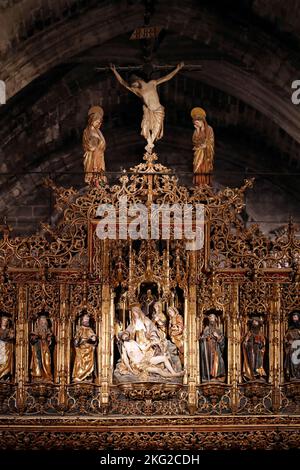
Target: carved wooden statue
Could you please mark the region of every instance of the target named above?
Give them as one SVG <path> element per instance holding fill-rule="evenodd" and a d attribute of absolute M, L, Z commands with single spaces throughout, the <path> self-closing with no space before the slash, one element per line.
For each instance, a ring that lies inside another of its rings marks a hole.
<path fill-rule="evenodd" d="M 13 348 L 14 332 L 10 325 L 10 321 L 8 316 L 3 313 L 0 318 L 0 380 L 4 380 L 11 379 L 13 372 Z"/>
<path fill-rule="evenodd" d="M 152 289 L 147 289 L 147 290 L 146 294 L 145 294 L 140 297 L 141 307 L 144 314 L 150 318 L 152 318 L 151 317 L 153 313 L 153 308 L 155 303 L 157 299 L 155 295 L 154 296 L 151 290 Z"/>
<path fill-rule="evenodd" d="M 160 336 L 157 328 L 153 322 L 144 314 L 139 305 L 132 306 L 131 321 L 127 329 L 119 334 L 121 342 L 121 359 L 117 365 L 115 375 L 119 380 L 123 378 L 126 381 L 146 381 L 150 379 L 154 376 L 158 376 L 168 379 L 173 379 L 184 375 L 179 364 L 180 370 L 175 370 L 170 356 L 166 349 L 167 345 L 164 339 Z"/>
<path fill-rule="evenodd" d="M 300 311 L 296 311 L 291 313 L 288 330 L 285 335 L 284 342 L 285 349 L 284 364 L 285 379 L 288 381 L 300 380 Z"/>
<path fill-rule="evenodd" d="M 83 134 L 84 163 L 85 178 L 85 182 L 89 184 L 93 181 L 97 181 L 97 174 L 99 174 L 99 179 L 105 181 L 103 174 L 105 170 L 105 165 L 104 154 L 106 147 L 106 143 L 103 135 L 100 129 L 101 125 L 102 125 L 104 112 L 100 106 L 92 106 L 88 113 L 88 124 Z"/>
<path fill-rule="evenodd" d="M 97 345 L 98 339 L 94 331 L 90 325 L 90 315 L 86 312 L 84 312 L 81 317 L 80 321 L 80 325 L 77 329 L 74 340 L 75 352 L 75 359 L 72 377 L 74 382 L 78 382 L 87 381 L 92 382 L 94 378 L 96 370 L 95 355 L 95 349 Z"/>
<path fill-rule="evenodd" d="M 204 329 L 200 337 L 200 353 L 201 375 L 202 382 L 213 381 L 218 381 L 225 382 L 225 369 L 224 358 L 225 338 L 224 336 L 218 327 L 216 314 L 210 313 L 208 317 L 209 324 Z"/>
<path fill-rule="evenodd" d="M 47 315 L 41 313 L 38 317 L 34 331 L 30 335 L 31 352 L 30 373 L 33 382 L 52 382 L 53 379 L 52 374 L 52 355 L 55 339 L 50 327 Z"/>
<path fill-rule="evenodd" d="M 193 146 L 194 156 L 193 162 L 194 184 L 195 186 L 211 185 L 211 174 L 213 170 L 214 152 L 214 133 L 212 128 L 207 124 L 206 117 L 206 112 L 201 108 L 197 107 L 192 109 L 191 114 L 195 128 L 192 140 L 194 147 Z"/>
<path fill-rule="evenodd" d="M 141 134 L 147 141 L 146 150 L 151 153 L 155 141 L 161 139 L 163 136 L 163 128 L 165 112 L 164 108 L 160 103 L 157 90 L 157 86 L 173 78 L 185 64 L 182 62 L 170 73 L 163 77 L 146 82 L 139 77 L 132 74 L 130 84 L 123 79 L 117 71 L 114 65 L 111 65 L 111 69 L 119 82 L 121 84 L 127 89 L 143 100 L 143 118 L 141 126 Z"/>
<path fill-rule="evenodd" d="M 184 341 L 183 337 L 184 327 L 183 317 L 179 313 L 176 307 L 168 307 L 169 323 L 169 335 L 171 340 L 176 346 L 178 350 L 179 355 L 182 365 L 184 361 Z"/>
<path fill-rule="evenodd" d="M 261 330 L 262 328 L 262 320 L 257 317 L 253 317 L 250 321 L 249 331 L 246 334 L 242 341 L 243 369 L 243 378 L 245 381 L 258 380 L 265 380 L 267 374 L 264 368 L 265 357 L 266 347 L 266 339 L 264 335 Z"/>
<path fill-rule="evenodd" d="M 153 308 L 152 320 L 157 327 L 160 334 L 162 338 L 166 339 L 167 331 L 167 318 L 165 314 L 163 312 L 163 306 L 161 301 L 158 301 L 154 303 Z"/>

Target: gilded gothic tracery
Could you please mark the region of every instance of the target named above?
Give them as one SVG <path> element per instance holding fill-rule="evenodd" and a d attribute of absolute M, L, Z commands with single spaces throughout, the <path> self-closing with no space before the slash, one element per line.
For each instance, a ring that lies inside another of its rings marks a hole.
<path fill-rule="evenodd" d="M 55 192 L 57 209 L 64 215 L 56 228 L 44 225 L 40 234 L 27 238 L 11 238 L 9 227 L 3 225 L 0 246 L 1 274 L 0 388 L 1 424 L 15 416 L 50 416 L 59 424 L 59 416 L 113 417 L 120 416 L 176 416 L 173 423 L 192 423 L 194 419 L 216 416 L 214 423 L 218 423 L 218 416 L 244 416 L 245 422 L 261 422 L 268 417 L 299 415 L 299 366 L 291 361 L 295 340 L 299 339 L 299 275 L 300 246 L 298 229 L 291 223 L 280 237 L 271 240 L 263 235 L 257 227 L 245 228 L 239 216 L 245 191 L 253 185 L 252 181 L 245 181 L 244 187 L 233 189 L 227 188 L 216 193 L 208 186 L 182 187 L 171 170 L 158 163 L 156 154 L 145 154 L 144 162 L 122 175 L 118 185 L 91 185 L 83 196 L 73 189 L 56 187 L 52 181 L 44 182 Z M 100 240 L 97 235 L 97 207 L 103 202 L 117 205 L 121 196 L 126 196 L 128 203 L 194 203 L 201 201 L 205 209 L 204 246 L 196 251 L 185 250 L 185 240 Z"/>

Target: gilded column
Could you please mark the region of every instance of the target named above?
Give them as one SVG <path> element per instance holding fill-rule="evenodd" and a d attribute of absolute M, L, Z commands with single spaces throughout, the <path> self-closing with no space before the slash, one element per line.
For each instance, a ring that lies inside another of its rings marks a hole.
<path fill-rule="evenodd" d="M 108 253 L 109 249 L 109 241 L 104 239 L 103 244 L 103 280 L 104 278 L 102 289 L 102 305 L 101 328 L 101 343 L 99 349 L 98 347 L 101 356 L 100 360 L 101 366 L 100 375 L 101 373 L 101 402 L 104 407 L 108 407 L 109 401 L 109 385 L 111 381 L 111 353 L 112 355 L 111 346 L 111 306 L 112 298 L 109 283 L 109 257 Z"/>
<path fill-rule="evenodd" d="M 96 330 L 95 330 L 98 340 L 98 346 L 96 350 L 97 352 L 97 369 L 98 371 L 96 380 L 96 384 L 101 387 L 101 378 L 102 358 L 102 345 L 103 341 L 102 332 L 102 322 L 101 311 L 98 311 L 97 317 L 95 318 L 96 326 Z M 101 298 L 102 294 L 102 289 L 101 285 L 98 286 L 99 290 L 99 295 Z"/>
<path fill-rule="evenodd" d="M 69 343 L 68 330 L 68 321 L 67 317 L 68 311 L 68 287 L 65 283 L 60 286 L 60 312 L 58 325 L 57 352 L 57 380 L 59 384 L 59 403 L 61 408 L 65 410 L 67 397 L 66 396 L 66 385 L 68 381 L 68 374 L 70 359 L 68 343 Z"/>
<path fill-rule="evenodd" d="M 73 341 L 73 336 L 72 321 L 73 321 L 70 315 L 65 319 L 65 348 L 66 354 L 65 363 L 66 377 L 66 381 L 67 385 L 70 384 L 71 380 L 71 375 L 72 371 L 71 370 L 71 344 Z"/>
<path fill-rule="evenodd" d="M 18 314 L 16 324 L 16 372 L 17 394 L 17 407 L 20 412 L 24 411 L 25 401 L 25 383 L 29 381 L 28 360 L 28 324 L 26 316 L 27 296 L 27 288 L 21 284 L 18 291 Z"/>
<path fill-rule="evenodd" d="M 188 306 L 189 302 L 188 301 L 188 292 L 185 292 L 184 299 L 184 325 L 185 325 L 183 337 L 184 343 L 184 366 L 185 374 L 183 380 L 184 385 L 187 385 L 188 381 L 189 358 L 189 340 L 188 336 L 189 326 L 189 319 L 188 310 L 189 312 Z"/>
<path fill-rule="evenodd" d="M 228 370 L 229 372 L 228 383 L 232 385 L 231 394 L 232 409 L 235 414 L 238 408 L 238 384 L 240 380 L 240 372 L 241 368 L 240 361 L 240 345 L 241 337 L 240 339 L 239 316 L 239 288 L 238 283 L 234 283 L 231 287 L 231 309 L 229 318 L 228 331 Z"/>
<path fill-rule="evenodd" d="M 111 377 L 110 365 L 111 363 L 111 331 L 110 324 L 111 302 L 110 288 L 106 283 L 102 288 L 102 307 L 101 330 L 101 343 L 99 349 L 101 357 L 100 359 L 101 363 L 101 402 L 103 406 L 108 406 L 109 400 L 109 385 Z"/>
<path fill-rule="evenodd" d="M 111 384 L 113 383 L 114 361 L 114 331 L 115 309 L 115 305 L 114 301 L 115 297 L 115 294 L 112 290 L 110 293 L 110 303 L 109 324 L 109 349 L 110 353 L 109 372 L 109 383 Z"/>
<path fill-rule="evenodd" d="M 272 286 L 272 296 L 270 302 L 270 325 L 269 354 L 270 364 L 269 379 L 272 386 L 272 402 L 274 411 L 279 411 L 281 403 L 280 384 L 282 365 L 282 360 L 281 347 L 282 341 L 280 323 L 280 311 L 281 307 L 280 296 L 280 285 L 277 283 Z"/>
<path fill-rule="evenodd" d="M 196 386 L 197 382 L 197 377 L 199 377 L 199 373 L 197 369 L 197 338 L 196 317 L 197 311 L 196 278 L 196 260 L 197 252 L 193 251 L 190 254 L 190 280 L 188 290 L 188 301 L 185 308 L 186 321 L 187 341 L 186 347 L 187 359 L 186 364 L 188 376 L 187 383 L 188 381 L 188 405 L 191 413 L 195 412 L 197 405 L 197 390 Z"/>

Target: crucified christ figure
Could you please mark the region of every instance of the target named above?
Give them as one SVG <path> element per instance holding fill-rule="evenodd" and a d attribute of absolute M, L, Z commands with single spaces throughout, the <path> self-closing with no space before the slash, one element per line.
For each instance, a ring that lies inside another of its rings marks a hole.
<path fill-rule="evenodd" d="M 155 80 L 151 80 L 147 82 L 133 74 L 130 79 L 130 84 L 125 81 L 120 75 L 112 63 L 110 67 L 119 82 L 130 91 L 143 100 L 143 117 L 141 127 L 141 134 L 147 141 L 146 150 L 151 153 L 155 141 L 161 139 L 163 135 L 163 127 L 165 111 L 159 100 L 157 89 L 157 86 L 173 78 L 185 64 L 182 61 L 174 70 L 165 76 Z"/>

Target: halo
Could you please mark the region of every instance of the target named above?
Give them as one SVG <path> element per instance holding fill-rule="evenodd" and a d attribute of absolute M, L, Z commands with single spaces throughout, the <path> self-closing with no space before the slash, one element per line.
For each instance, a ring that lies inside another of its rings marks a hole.
<path fill-rule="evenodd" d="M 100 114 L 98 115 L 102 118 L 104 114 L 104 111 L 102 107 L 98 106 L 93 106 L 89 109 L 88 114 L 88 116 L 93 116 L 91 115 Z"/>
<path fill-rule="evenodd" d="M 193 120 L 197 120 L 197 119 L 201 120 L 205 118 L 206 118 L 206 113 L 204 109 L 200 107 L 196 107 L 191 110 L 191 116 Z"/>

